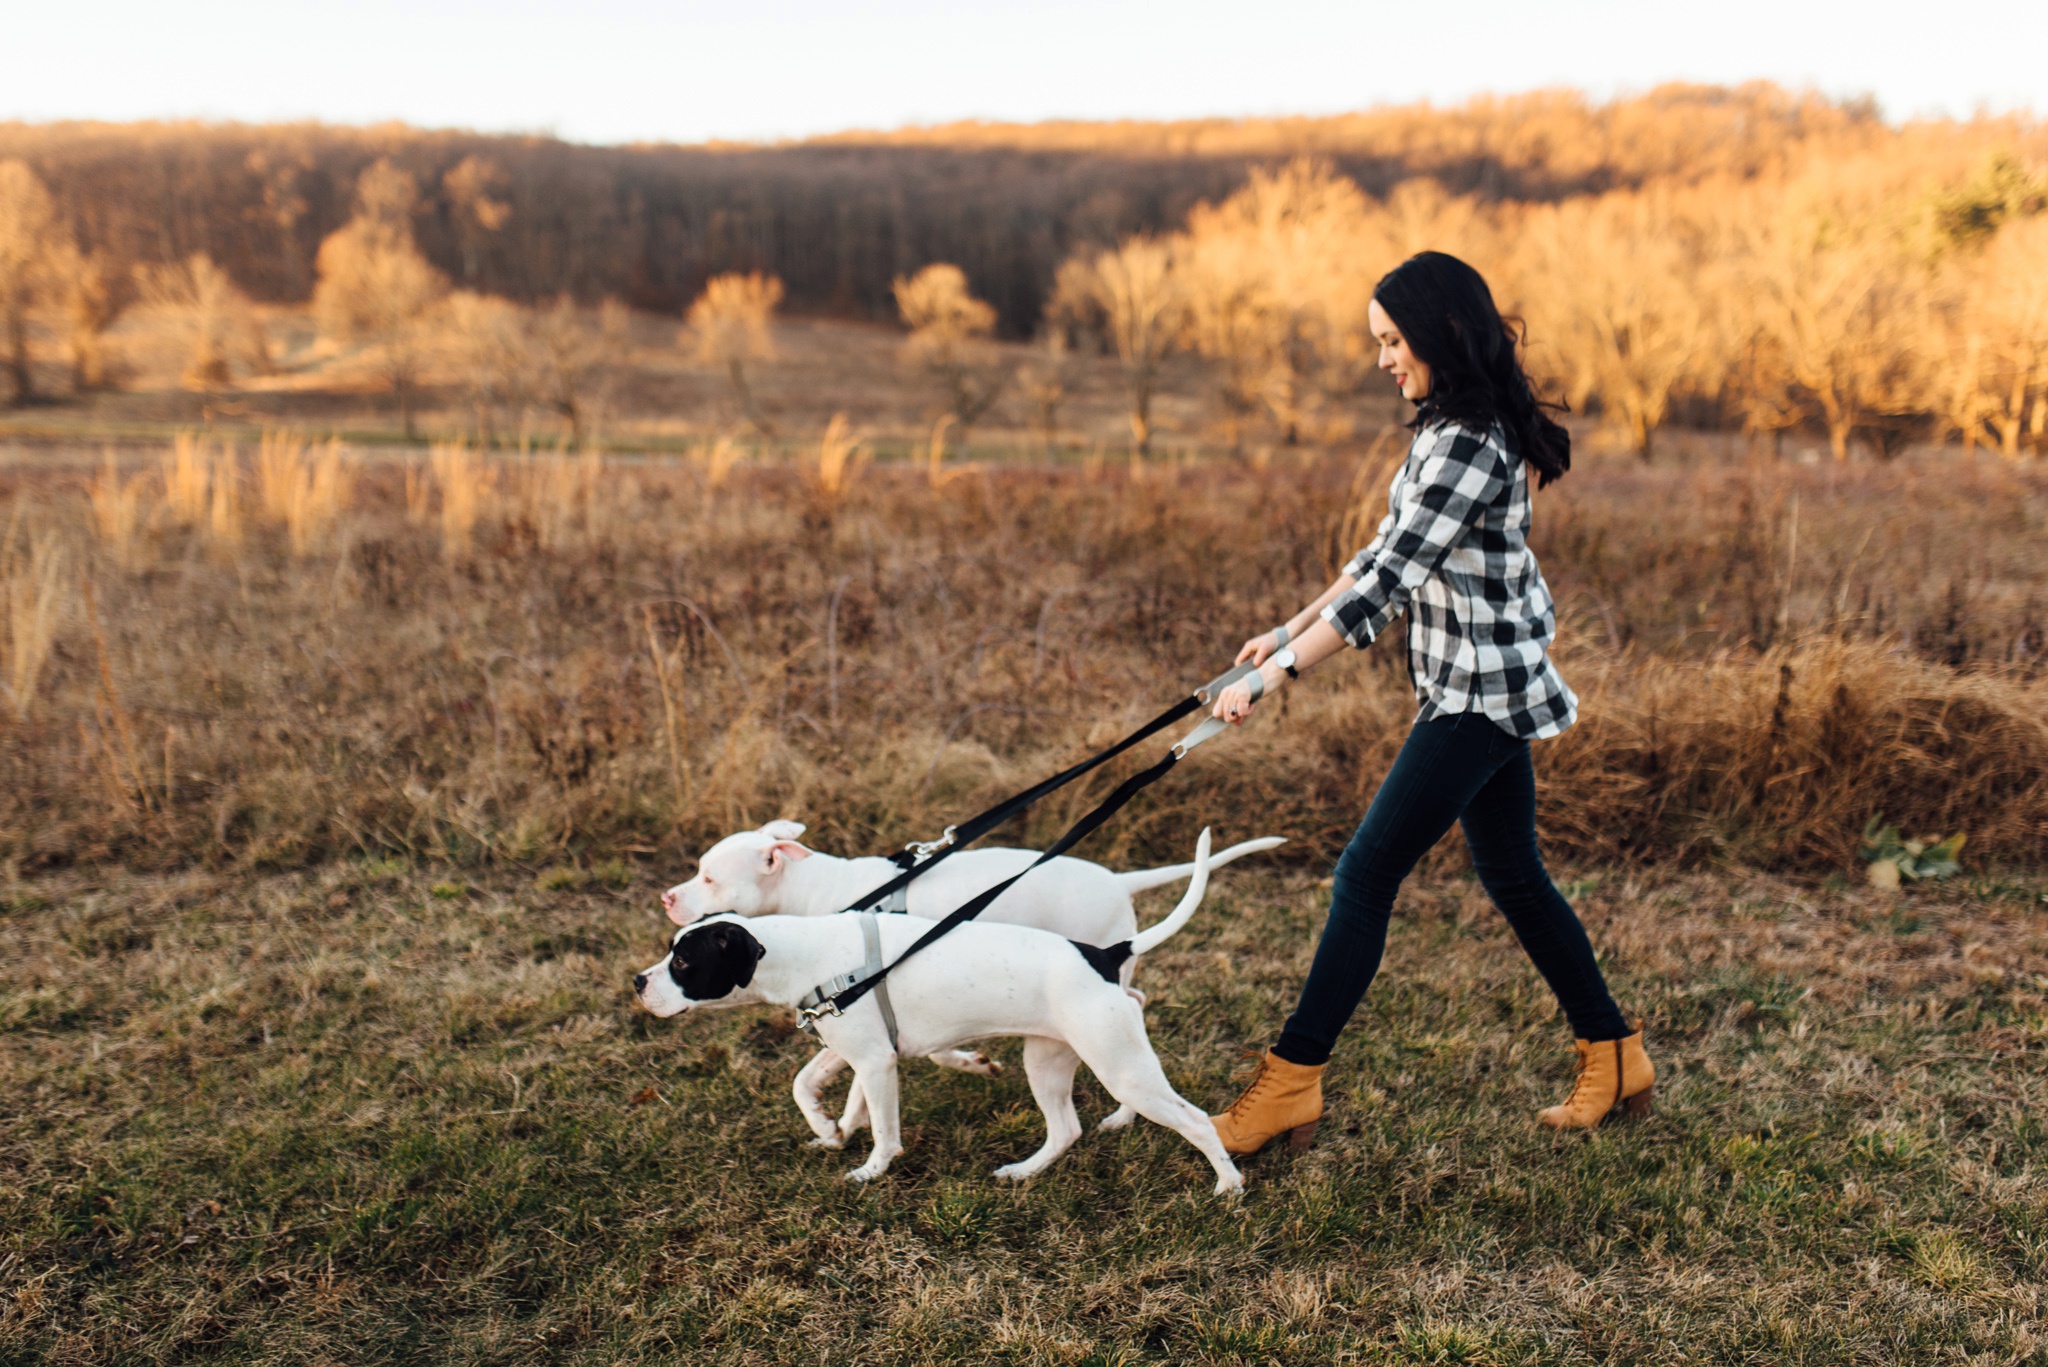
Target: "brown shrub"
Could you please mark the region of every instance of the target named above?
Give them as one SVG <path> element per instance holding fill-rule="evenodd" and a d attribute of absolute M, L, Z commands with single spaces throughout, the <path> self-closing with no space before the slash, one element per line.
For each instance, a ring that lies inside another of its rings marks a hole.
<path fill-rule="evenodd" d="M 1309 455 L 1259 466 L 1155 462 L 1134 473 L 992 466 L 941 491 L 914 465 L 877 461 L 820 513 L 817 465 L 757 461 L 726 470 L 715 502 L 700 463 L 573 464 L 575 517 L 545 536 L 532 517 L 551 465 L 502 483 L 495 458 L 447 449 L 431 481 L 409 463 L 365 459 L 335 536 L 300 550 L 265 524 L 236 543 L 163 518 L 145 556 L 99 561 L 92 642 L 57 636 L 32 710 L 0 746 L 0 855 L 38 865 L 114 856 L 138 863 L 294 862 L 365 850 L 523 864 L 576 853 L 657 852 L 670 867 L 723 833 L 783 813 L 804 818 L 823 848 L 867 852 L 922 837 L 1119 734 L 1217 667 L 1235 642 L 1293 609 L 1324 580 L 1353 481 L 1352 462 Z M 1560 604 L 1562 668 L 1584 699 L 1580 726 L 1537 750 L 1547 844 L 1556 857 L 1839 867 L 1872 813 L 1920 835 L 1967 831 L 1972 859 L 2037 861 L 2048 832 L 2048 687 L 2042 676 L 2043 480 L 1996 459 L 1761 469 L 1703 460 L 1689 471 L 1593 463 L 1539 500 L 1537 548 Z M 1299 858 L 1327 858 L 1361 813 L 1414 714 L 1398 640 L 1334 663 L 1136 803 L 1085 851 L 1108 861 L 1183 854 L 1198 826 L 1289 835 Z M 77 469 L 4 472 L 23 534 L 77 537 L 90 511 Z M 1003 839 L 1046 840 L 1116 780 L 1104 772 L 1061 793 Z"/>

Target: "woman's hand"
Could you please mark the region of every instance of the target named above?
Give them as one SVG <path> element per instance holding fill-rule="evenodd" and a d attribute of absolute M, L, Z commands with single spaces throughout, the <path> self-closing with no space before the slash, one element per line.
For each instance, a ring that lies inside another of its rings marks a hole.
<path fill-rule="evenodd" d="M 1212 708 L 1212 716 L 1233 725 L 1240 724 L 1247 719 L 1256 705 L 1250 684 L 1243 680 L 1228 686 L 1219 694 Z M 1271 695 L 1288 677 L 1284 671 L 1261 665 L 1259 676 L 1264 686 L 1260 697 Z M 1256 642 L 1246 644 L 1248 650 Z"/>
<path fill-rule="evenodd" d="M 1263 664 L 1268 657 L 1280 648 L 1277 629 L 1252 638 L 1244 643 L 1233 664 L 1241 664 L 1249 661 L 1255 664 Z"/>

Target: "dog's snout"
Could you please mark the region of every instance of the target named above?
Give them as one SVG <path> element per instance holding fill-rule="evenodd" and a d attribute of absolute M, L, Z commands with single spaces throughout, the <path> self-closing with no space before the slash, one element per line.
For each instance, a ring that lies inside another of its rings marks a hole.
<path fill-rule="evenodd" d="M 647 975 L 643 972 L 635 974 L 632 981 L 636 994 L 643 992 L 647 981 Z"/>
<path fill-rule="evenodd" d="M 674 889 L 672 888 L 662 893 L 660 899 L 661 904 L 665 910 L 672 913 L 676 910 L 679 904 L 679 900 Z"/>

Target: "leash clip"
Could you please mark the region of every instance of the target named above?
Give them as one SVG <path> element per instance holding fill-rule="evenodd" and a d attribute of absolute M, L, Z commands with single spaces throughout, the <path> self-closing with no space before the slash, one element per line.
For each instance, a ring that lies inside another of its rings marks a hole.
<path fill-rule="evenodd" d="M 835 1000 L 828 998 L 816 1006 L 803 1008 L 798 1012 L 798 1027 L 805 1032 L 815 1034 L 817 1021 L 824 1016 L 841 1016 L 843 1012 Z"/>
<path fill-rule="evenodd" d="M 949 825 L 938 840 L 926 842 L 911 842 L 905 847 L 921 860 L 926 859 L 935 853 L 950 846 L 955 843 L 957 827 Z"/>

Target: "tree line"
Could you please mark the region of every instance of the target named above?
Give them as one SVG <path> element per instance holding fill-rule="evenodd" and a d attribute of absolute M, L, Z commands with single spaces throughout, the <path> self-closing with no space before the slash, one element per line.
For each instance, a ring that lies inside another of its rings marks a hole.
<path fill-rule="evenodd" d="M 125 306 L 173 309 L 192 335 L 186 382 L 204 388 L 267 361 L 248 298 L 310 299 L 324 334 L 375 355 L 406 416 L 429 342 L 460 357 L 483 436 L 509 410 L 540 405 L 580 428 L 592 377 L 617 360 L 628 306 L 689 315 L 683 341 L 730 377 L 742 413 L 765 430 L 747 375 L 773 359 L 773 310 L 897 317 L 911 330 L 905 349 L 963 435 L 1014 384 L 1050 441 L 1077 347 L 1114 353 L 1125 375 L 1134 444 L 1146 446 L 1162 360 L 1178 350 L 1206 361 L 1216 429 L 1232 442 L 1341 439 L 1373 359 L 1363 311 L 1377 276 L 1423 246 L 1458 252 L 1487 273 L 1504 305 L 1528 318 L 1531 364 L 1552 390 L 1643 453 L 1671 418 L 1771 435 L 1810 428 L 1841 457 L 1858 441 L 1884 451 L 1916 436 L 1956 436 L 2013 454 L 2048 446 L 2048 139 L 2025 118 L 1886 125 L 1869 108 L 1749 88 L 1676 87 L 1598 106 L 1564 93 L 1318 119 L 1134 125 L 960 126 L 770 148 L 605 148 L 399 129 L 0 126 L 0 317 L 15 396 L 30 394 L 26 321 L 36 311 L 62 324 L 77 389 L 104 382 L 101 334 Z M 1032 361 L 1012 372 L 989 344 L 998 335 L 1037 337 Z"/>
<path fill-rule="evenodd" d="M 1058 266 L 1078 247 L 1176 226 L 1196 203 L 1229 195 L 1255 166 L 1317 155 L 1376 196 L 1417 175 L 1489 200 L 1544 200 L 1654 181 L 1757 175 L 1810 145 L 1855 144 L 1886 135 L 1871 109 L 1756 85 L 1734 88 L 1674 86 L 1604 104 L 1567 91 L 1475 101 L 1454 108 L 1402 107 L 1328 118 L 1134 124 L 961 125 L 888 134 L 849 134 L 781 147 L 579 146 L 554 139 L 380 126 L 0 123 L 0 161 L 22 161 L 51 192 L 54 212 L 81 250 L 119 265 L 174 265 L 202 252 L 257 301 L 308 300 L 320 244 L 352 218 L 358 178 L 380 159 L 411 177 L 421 193 L 412 229 L 424 256 L 461 287 L 533 303 L 567 292 L 588 303 L 610 295 L 639 310 L 681 309 L 718 273 L 764 271 L 784 280 L 790 306 L 805 313 L 885 318 L 895 312 L 891 281 L 934 260 L 959 264 L 1009 337 L 1032 332 Z"/>

